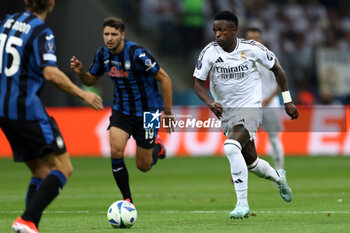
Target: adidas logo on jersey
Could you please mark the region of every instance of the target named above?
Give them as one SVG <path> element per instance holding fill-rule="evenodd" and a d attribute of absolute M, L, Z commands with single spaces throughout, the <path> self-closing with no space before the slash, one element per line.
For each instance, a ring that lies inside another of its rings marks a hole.
<path fill-rule="evenodd" d="M 215 63 L 219 63 L 224 62 L 224 61 L 220 56 L 215 62 Z"/>

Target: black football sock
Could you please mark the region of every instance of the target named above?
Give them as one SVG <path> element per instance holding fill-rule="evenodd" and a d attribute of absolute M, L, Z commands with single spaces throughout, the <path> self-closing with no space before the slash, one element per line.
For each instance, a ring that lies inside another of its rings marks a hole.
<path fill-rule="evenodd" d="M 32 198 L 34 194 L 38 189 L 39 188 L 41 183 L 42 183 L 42 179 L 34 177 L 32 177 L 27 190 L 26 198 L 25 203 L 26 201 L 26 207 L 28 207 L 28 204 Z"/>
<path fill-rule="evenodd" d="M 159 156 L 158 155 L 161 150 L 162 149 L 160 144 L 156 144 L 155 142 L 153 149 L 152 156 L 153 160 L 152 161 L 152 166 L 156 164 Z"/>
<path fill-rule="evenodd" d="M 130 202 L 133 203 L 130 190 L 129 182 L 129 178 L 127 169 L 124 162 L 124 161 L 123 157 L 122 159 L 111 159 L 112 165 L 112 170 L 114 177 L 119 189 L 121 192 L 123 196 L 123 199 L 130 199 Z"/>
<path fill-rule="evenodd" d="M 42 213 L 47 206 L 51 203 L 60 192 L 66 182 L 66 178 L 63 173 L 57 170 L 52 170 L 49 174 L 42 182 L 38 190 L 34 194 L 29 203 L 22 217 L 25 220 L 32 221 L 38 226 Z"/>

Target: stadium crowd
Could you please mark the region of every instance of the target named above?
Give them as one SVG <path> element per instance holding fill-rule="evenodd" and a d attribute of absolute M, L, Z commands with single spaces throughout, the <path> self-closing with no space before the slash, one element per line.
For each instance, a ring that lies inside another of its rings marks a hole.
<path fill-rule="evenodd" d="M 239 22 L 238 37 L 244 38 L 248 27 L 256 27 L 262 30 L 263 40 L 267 47 L 275 53 L 288 76 L 291 93 L 297 104 L 350 104 L 350 88 L 345 87 L 349 83 L 346 69 L 349 62 L 349 56 L 345 53 L 350 50 L 350 1 L 346 0 L 166 0 L 112 0 L 90 1 L 86 4 L 89 8 L 79 16 L 79 20 L 76 20 L 75 7 L 80 7 L 79 3 L 86 2 L 82 0 L 71 1 L 62 0 L 57 3 L 56 17 L 63 17 L 60 21 L 47 21 L 54 31 L 61 32 L 57 38 L 57 52 L 62 62 L 62 69 L 80 86 L 65 61 L 71 57 L 73 52 L 79 51 L 86 64 L 92 61 L 90 57 L 91 51 L 85 50 L 81 51 L 66 41 L 71 41 L 71 34 L 75 39 L 83 35 L 87 39 L 79 42 L 85 47 L 101 46 L 101 41 L 87 35 L 92 32 L 100 33 L 99 25 L 93 20 L 99 17 L 103 18 L 108 15 L 122 17 L 127 24 L 128 40 L 132 40 L 143 46 L 150 48 L 161 64 L 166 67 L 174 82 L 174 105 L 193 105 L 202 104 L 192 91 L 192 75 L 200 49 L 213 39 L 212 26 L 212 19 L 216 12 L 225 9 L 231 10 L 238 16 Z M 338 54 L 343 53 L 347 61 L 343 67 L 342 75 L 346 79 L 337 84 L 347 93 L 335 94 L 333 86 L 337 85 L 334 70 L 326 71 L 321 76 L 318 70 L 321 66 L 317 59 L 317 53 L 325 48 L 330 48 Z M 52 86 L 48 85 L 43 91 L 41 97 L 46 106 L 69 106 L 81 105 L 80 102 L 55 90 Z M 110 79 L 105 78 L 95 87 L 90 89 L 100 94 L 107 106 L 112 104 Z M 14 0 L 7 3 L 0 9 L 1 15 L 19 10 L 22 0 Z M 69 18 L 61 13 L 69 2 L 70 11 Z M 91 26 L 91 30 L 79 29 L 81 22 Z M 326 82 L 320 81 L 323 76 L 329 77 Z M 61 20 L 73 21 L 73 23 L 66 24 Z M 54 92 L 57 98 L 48 97 Z M 90 9 L 99 9 L 94 12 Z"/>
<path fill-rule="evenodd" d="M 150 42 L 156 43 L 156 47 L 160 55 L 179 57 L 188 65 L 189 73 L 193 70 L 198 50 L 213 39 L 212 28 L 212 19 L 215 13 L 224 9 L 231 9 L 239 17 L 239 28 L 238 35 L 244 38 L 245 31 L 250 27 L 256 27 L 262 30 L 264 43 L 278 56 L 280 63 L 285 67 L 290 80 L 290 85 L 298 104 L 330 104 L 335 102 L 329 93 L 319 93 L 315 59 L 315 52 L 317 47 L 329 47 L 345 51 L 350 50 L 350 3 L 345 0 L 305 0 L 301 1 L 295 0 L 282 1 L 274 0 L 171 0 L 167 1 L 157 0 L 135 0 L 129 1 L 119 0 L 126 6 L 123 11 L 124 16 L 137 30 L 138 35 Z M 349 98 L 342 98 L 343 103 L 349 103 Z"/>

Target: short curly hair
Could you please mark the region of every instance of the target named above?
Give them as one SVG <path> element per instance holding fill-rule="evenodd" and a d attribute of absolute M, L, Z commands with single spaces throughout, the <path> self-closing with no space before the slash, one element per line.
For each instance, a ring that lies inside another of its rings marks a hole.
<path fill-rule="evenodd" d="M 120 30 L 120 32 L 124 32 L 125 30 L 125 25 L 124 21 L 120 18 L 114 17 L 109 17 L 105 19 L 103 23 L 103 28 L 107 26 L 112 27 L 113 27 Z"/>
<path fill-rule="evenodd" d="M 226 10 L 224 11 L 219 12 L 214 16 L 214 20 L 225 20 L 229 22 L 231 22 L 235 24 L 236 28 L 238 28 L 238 19 L 234 13 L 230 11 Z"/>

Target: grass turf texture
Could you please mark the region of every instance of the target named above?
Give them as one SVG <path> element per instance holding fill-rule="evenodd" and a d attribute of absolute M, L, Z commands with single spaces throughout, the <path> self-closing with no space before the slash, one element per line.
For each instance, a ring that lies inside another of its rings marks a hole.
<path fill-rule="evenodd" d="M 272 182 L 261 179 L 253 175 L 249 174 L 249 202 L 252 215 L 248 219 L 240 220 L 229 220 L 229 213 L 233 208 L 236 201 L 234 190 L 229 178 L 229 163 L 225 157 L 203 157 L 199 158 L 168 158 L 161 161 L 147 173 L 143 173 L 135 168 L 135 159 L 126 159 L 134 201 L 138 211 L 138 220 L 131 229 L 113 229 L 106 220 L 106 211 L 110 204 L 122 198 L 112 176 L 110 160 L 105 158 L 76 158 L 72 159 L 75 170 L 71 178 L 57 199 L 45 210 L 39 228 L 41 232 L 59 233 L 66 232 L 113 232 L 120 231 L 149 233 L 186 232 L 214 233 L 219 232 L 350 232 L 350 174 L 349 169 L 350 157 L 286 157 L 286 166 L 288 182 L 293 190 L 293 199 L 291 203 L 284 202 L 280 196 L 277 188 Z M 21 214 L 24 207 L 24 198 L 30 174 L 23 164 L 14 163 L 9 159 L 0 159 L 0 232 L 10 232 L 11 224 L 16 217 Z M 270 158 L 262 157 L 270 162 Z"/>

